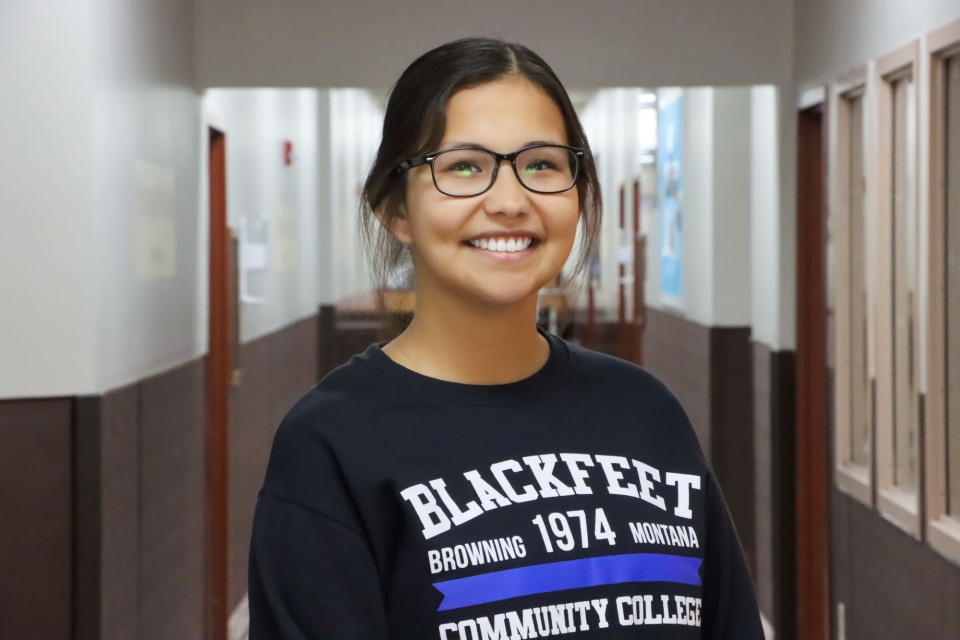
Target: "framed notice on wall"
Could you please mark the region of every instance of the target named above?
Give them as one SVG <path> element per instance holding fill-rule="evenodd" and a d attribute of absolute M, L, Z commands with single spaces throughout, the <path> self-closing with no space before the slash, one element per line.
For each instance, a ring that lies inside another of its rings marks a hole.
<path fill-rule="evenodd" d="M 173 278 L 176 274 L 176 240 L 177 194 L 174 170 L 170 167 L 139 161 L 135 163 L 135 273 L 138 281 L 152 281 Z"/>
<path fill-rule="evenodd" d="M 659 230 L 660 284 L 661 300 L 673 306 L 681 306 L 683 294 L 683 254 L 684 250 L 683 225 L 683 115 L 682 92 L 678 91 L 663 91 L 660 98 L 658 142 L 659 153 L 658 172 L 660 213 Z"/>

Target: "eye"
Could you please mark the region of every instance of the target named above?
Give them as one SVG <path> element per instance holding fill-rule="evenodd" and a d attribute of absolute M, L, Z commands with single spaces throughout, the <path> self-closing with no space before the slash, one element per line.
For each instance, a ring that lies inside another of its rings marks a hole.
<path fill-rule="evenodd" d="M 460 177 L 468 177 L 472 174 L 482 172 L 482 169 L 476 164 L 464 160 L 460 160 L 443 169 L 443 171 L 455 174 Z"/>
<path fill-rule="evenodd" d="M 524 173 L 534 173 L 553 170 L 557 170 L 558 168 L 557 164 L 552 160 L 545 158 L 540 158 L 527 162 L 523 168 Z"/>
<path fill-rule="evenodd" d="M 449 175 L 455 178 L 471 178 L 485 173 L 490 170 L 491 158 L 483 152 L 470 149 L 464 150 L 454 150 L 440 154 L 436 158 L 434 167 L 436 172 Z"/>

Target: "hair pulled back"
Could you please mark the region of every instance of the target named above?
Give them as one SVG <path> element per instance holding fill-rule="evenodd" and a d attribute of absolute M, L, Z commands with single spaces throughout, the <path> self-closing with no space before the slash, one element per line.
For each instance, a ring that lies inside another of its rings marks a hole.
<path fill-rule="evenodd" d="M 377 287 L 383 287 L 391 270 L 403 260 L 404 246 L 388 231 L 394 220 L 405 215 L 403 207 L 406 188 L 406 172 L 397 172 L 396 165 L 413 157 L 436 150 L 445 135 L 447 101 L 458 91 L 513 77 L 524 77 L 552 99 L 561 112 L 569 145 L 584 149 L 585 153 L 577 183 L 577 189 L 582 228 L 579 257 L 573 276 L 578 277 L 585 269 L 600 226 L 602 207 L 601 195 L 594 159 L 580 122 L 567 92 L 550 66 L 536 53 L 521 45 L 489 37 L 468 37 L 444 44 L 420 56 L 404 71 L 391 90 L 385 113 L 381 141 L 374 163 L 365 181 L 361 197 L 361 235 Z"/>

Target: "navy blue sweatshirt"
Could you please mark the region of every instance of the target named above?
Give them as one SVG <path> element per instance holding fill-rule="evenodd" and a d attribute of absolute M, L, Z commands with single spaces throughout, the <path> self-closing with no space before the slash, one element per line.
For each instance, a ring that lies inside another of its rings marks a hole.
<path fill-rule="evenodd" d="M 295 405 L 278 429 L 256 510 L 249 564 L 250 640 L 408 640 L 522 640 L 547 637 L 751 640 L 763 639 L 753 585 L 716 479 L 678 402 L 666 388 L 640 367 L 570 345 L 551 335 L 548 364 L 531 377 L 508 385 L 467 385 L 426 378 L 395 363 L 375 344 L 332 373 Z"/>

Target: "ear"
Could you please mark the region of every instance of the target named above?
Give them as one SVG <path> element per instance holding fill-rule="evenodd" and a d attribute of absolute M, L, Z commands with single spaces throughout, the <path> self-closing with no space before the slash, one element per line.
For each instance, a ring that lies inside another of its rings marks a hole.
<path fill-rule="evenodd" d="M 374 211 L 374 212 L 381 224 L 385 228 L 400 242 L 408 245 L 412 243 L 412 238 L 409 227 L 409 223 L 403 205 L 400 205 L 395 215 L 388 219 L 385 213 L 385 205 L 383 204 Z"/>

